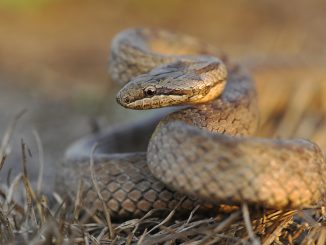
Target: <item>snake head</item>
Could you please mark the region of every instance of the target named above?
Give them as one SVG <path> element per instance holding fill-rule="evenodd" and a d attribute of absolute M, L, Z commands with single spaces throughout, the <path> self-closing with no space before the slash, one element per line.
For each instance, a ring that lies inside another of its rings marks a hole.
<path fill-rule="evenodd" d="M 117 94 L 117 102 L 124 107 L 132 109 L 149 109 L 179 105 L 184 105 L 208 102 L 219 96 L 222 92 L 226 83 L 227 72 L 224 64 L 220 61 L 214 58 L 214 60 L 195 61 L 179 61 L 157 67 L 145 74 L 137 76 L 124 86 Z"/>

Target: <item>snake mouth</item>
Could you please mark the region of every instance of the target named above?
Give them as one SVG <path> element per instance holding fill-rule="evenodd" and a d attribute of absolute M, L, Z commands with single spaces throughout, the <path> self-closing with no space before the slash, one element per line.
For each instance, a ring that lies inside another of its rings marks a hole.
<path fill-rule="evenodd" d="M 158 108 L 179 105 L 186 103 L 188 99 L 192 94 L 192 91 L 184 90 L 176 90 L 165 88 L 157 88 L 156 91 L 157 94 L 153 95 L 147 95 L 144 91 L 144 89 L 131 89 L 127 87 L 120 89 L 117 95 L 116 99 L 119 104 L 124 107 L 130 109 L 141 110 Z"/>
<path fill-rule="evenodd" d="M 168 95 L 170 96 L 162 95 L 156 95 L 149 98 L 143 98 L 132 101 L 130 101 L 127 97 L 123 98 L 117 96 L 117 102 L 121 105 L 126 108 L 133 109 L 137 110 L 152 109 L 170 106 L 182 104 L 180 102 L 185 100 L 188 97 L 184 95 Z"/>

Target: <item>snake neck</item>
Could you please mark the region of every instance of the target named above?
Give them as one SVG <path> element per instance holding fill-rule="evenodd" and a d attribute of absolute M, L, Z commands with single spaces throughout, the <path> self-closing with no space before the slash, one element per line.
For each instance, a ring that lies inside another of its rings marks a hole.
<path fill-rule="evenodd" d="M 226 87 L 221 96 L 209 102 L 195 105 L 188 106 L 169 114 L 162 119 L 158 125 L 153 135 L 160 130 L 164 126 L 178 121 L 188 125 L 190 125 L 205 131 L 216 133 L 220 133 L 239 136 L 252 135 L 256 132 L 259 124 L 259 112 L 257 102 L 257 97 L 255 85 L 247 71 L 239 66 L 234 66 L 228 64 L 229 72 L 229 76 Z"/>

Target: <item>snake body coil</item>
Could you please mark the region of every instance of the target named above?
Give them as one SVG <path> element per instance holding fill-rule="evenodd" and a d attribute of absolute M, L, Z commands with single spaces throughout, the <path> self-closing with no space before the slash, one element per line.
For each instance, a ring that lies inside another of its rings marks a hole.
<path fill-rule="evenodd" d="M 118 93 L 117 100 L 124 107 L 135 109 L 149 109 L 174 105 L 187 105 L 181 109 L 167 115 L 162 119 L 146 120 L 130 125 L 121 126 L 98 134 L 89 136 L 75 143 L 67 152 L 63 174 L 65 185 L 64 192 L 73 193 L 80 178 L 84 180 L 84 205 L 101 209 L 101 204 L 91 184 L 88 163 L 92 146 L 97 142 L 99 146 L 94 156 L 96 176 L 103 196 L 113 217 L 139 216 L 153 208 L 173 208 L 185 193 L 189 197 L 180 205 L 184 209 L 191 209 L 199 202 L 198 198 L 211 204 L 224 203 L 238 204 L 244 202 L 279 209 L 303 207 L 318 203 L 325 193 L 325 183 L 326 169 L 323 155 L 317 145 L 309 141 L 300 139 L 293 140 L 266 139 L 250 137 L 257 129 L 258 117 L 255 87 L 249 75 L 239 66 L 220 61 L 214 48 L 191 37 L 168 32 L 145 29 L 130 29 L 118 34 L 112 42 L 109 71 L 113 79 L 125 85 Z M 147 152 L 121 153 L 128 150 L 133 141 L 137 146 L 134 151 L 145 149 L 150 137 Z"/>

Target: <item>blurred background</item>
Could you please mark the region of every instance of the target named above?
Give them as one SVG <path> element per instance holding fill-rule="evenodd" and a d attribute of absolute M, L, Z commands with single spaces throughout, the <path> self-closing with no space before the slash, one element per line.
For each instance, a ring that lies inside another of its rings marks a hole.
<path fill-rule="evenodd" d="M 39 135 L 44 149 L 46 182 L 52 183 L 56 167 L 68 145 L 75 140 L 91 131 L 95 120 L 100 127 L 141 116 L 146 112 L 134 113 L 116 105 L 114 95 L 118 88 L 111 82 L 107 73 L 107 64 L 110 41 L 115 34 L 123 29 L 131 27 L 148 27 L 163 28 L 196 36 L 215 45 L 228 54 L 231 60 L 244 64 L 252 73 L 257 83 L 262 114 L 261 118 L 262 130 L 259 134 L 264 135 L 312 137 L 325 148 L 324 120 L 326 87 L 325 83 L 326 45 L 325 17 L 326 5 L 325 0 L 299 1 L 252 0 L 199 1 L 189 0 L 55 0 L 0 0 L 0 139 L 19 112 L 26 108 L 26 113 L 19 121 L 13 136 L 11 152 L 1 173 L 1 184 L 8 178 L 8 171 L 12 169 L 11 176 L 17 174 L 21 169 L 20 140 L 26 142 L 32 153 L 28 160 L 29 177 L 34 180 L 38 173 L 38 161 L 39 153 L 36 146 L 35 131 Z M 287 120 L 291 119 L 292 123 L 280 123 L 276 132 L 271 123 L 278 108 L 284 108 L 288 108 Z M 299 125 L 293 118 L 300 119 L 304 113 L 307 119 Z"/>

